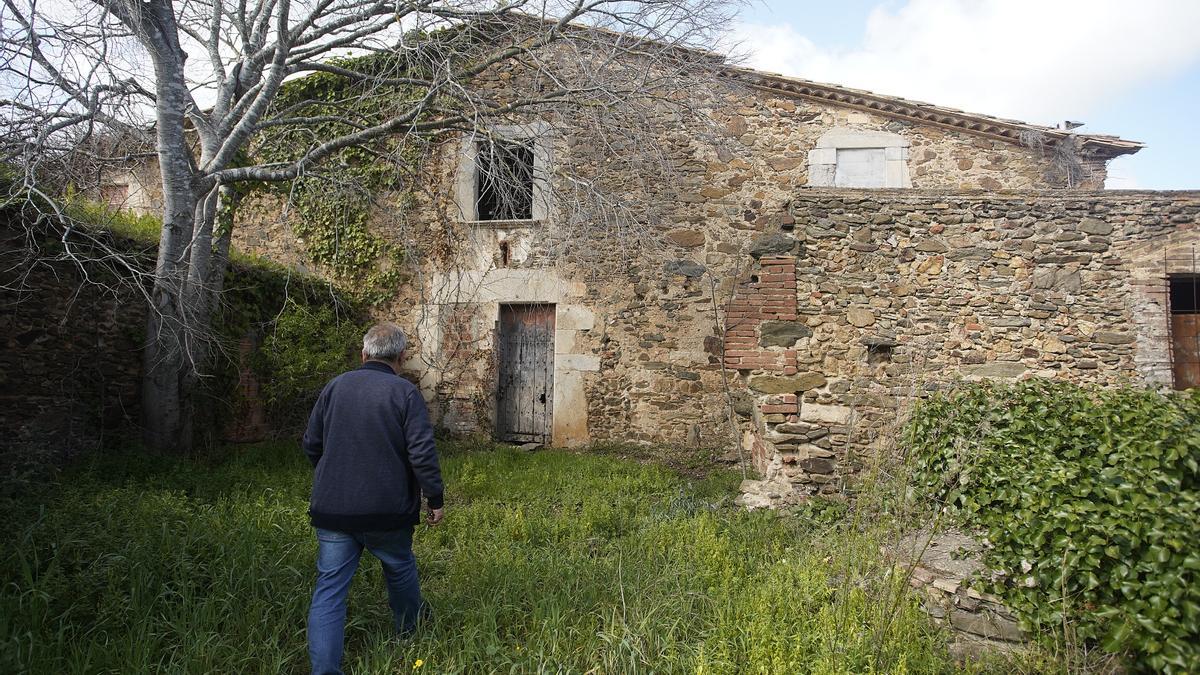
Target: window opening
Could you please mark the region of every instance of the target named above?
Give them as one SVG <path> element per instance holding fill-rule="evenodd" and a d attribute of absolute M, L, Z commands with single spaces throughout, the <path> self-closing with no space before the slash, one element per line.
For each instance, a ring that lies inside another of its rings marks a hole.
<path fill-rule="evenodd" d="M 893 346 L 885 344 L 868 345 L 867 356 L 867 360 L 868 364 L 873 365 L 891 363 L 893 355 Z"/>
<path fill-rule="evenodd" d="M 1170 309 L 1172 314 L 1191 314 L 1200 313 L 1200 300 L 1198 296 L 1200 292 L 1200 275 L 1171 277 L 1169 281 L 1170 285 Z"/>
<path fill-rule="evenodd" d="M 485 141 L 478 144 L 477 149 L 476 206 L 477 219 L 483 221 L 510 220 L 527 220 L 532 218 L 533 190 L 533 171 L 534 157 L 531 142 Z"/>

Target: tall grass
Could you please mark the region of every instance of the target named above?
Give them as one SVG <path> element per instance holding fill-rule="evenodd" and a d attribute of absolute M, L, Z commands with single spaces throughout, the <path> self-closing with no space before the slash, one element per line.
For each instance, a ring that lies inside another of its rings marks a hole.
<path fill-rule="evenodd" d="M 351 593 L 345 666 L 352 672 L 389 673 L 435 672 L 754 673 L 951 671 L 941 639 L 908 595 L 895 609 L 880 610 L 897 597 L 886 574 L 844 583 L 831 571 L 870 564 L 871 546 L 842 550 L 836 534 L 845 507 L 819 501 L 786 518 L 729 507 L 739 477 L 729 474 L 690 479 L 664 468 L 605 456 L 558 452 L 526 453 L 502 448 L 486 451 L 450 450 L 444 460 L 448 489 L 448 518 L 439 528 L 420 527 L 415 544 L 425 594 L 435 609 L 435 621 L 408 641 L 392 638 L 379 567 L 366 556 Z M 312 585 L 315 541 L 304 513 L 311 472 L 293 445 L 247 447 L 219 462 L 149 459 L 129 453 L 106 457 L 66 474 L 53 498 L 4 515 L 11 540 L 0 562 L 0 668 L 5 672 L 302 672 L 307 668 L 304 621 Z"/>

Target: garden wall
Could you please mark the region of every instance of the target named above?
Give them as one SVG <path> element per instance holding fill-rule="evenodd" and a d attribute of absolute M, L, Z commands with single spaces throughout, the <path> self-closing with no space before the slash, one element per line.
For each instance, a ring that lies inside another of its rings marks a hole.
<path fill-rule="evenodd" d="M 140 348 L 145 322 L 145 303 L 135 289 L 108 284 L 116 291 L 85 283 L 84 270 L 71 261 L 34 261 L 29 246 L 31 233 L 5 216 L 0 237 L 0 301 L 4 311 L 0 316 L 0 425 L 6 431 L 0 439 L 0 454 L 47 452 L 59 459 L 100 446 L 104 437 L 137 418 L 141 355 Z M 46 244 L 56 241 L 50 233 L 42 233 Z"/>
<path fill-rule="evenodd" d="M 0 338 L 0 423 L 6 431 L 0 438 L 0 472 L 12 465 L 47 461 L 56 464 L 82 452 L 100 448 L 116 434 L 137 435 L 146 302 L 125 266 L 111 264 L 116 254 L 147 274 L 154 262 L 153 228 L 130 237 L 79 225 L 71 238 L 77 261 L 63 254 L 61 229 L 28 224 L 18 206 L 0 210 Z M 361 333 L 352 310 L 324 283 L 277 266 L 240 258 L 230 265 L 222 306 L 213 322 L 221 344 L 216 370 L 197 400 L 203 440 L 255 441 L 273 437 L 298 437 L 309 407 L 326 380 L 347 368 Z M 291 342 L 265 341 L 281 317 L 308 317 L 311 330 Z M 286 385 L 270 388 L 271 401 L 262 385 L 283 377 L 271 369 L 295 362 L 307 369 L 300 378 L 289 372 Z M 122 217 L 98 211 L 93 215 L 118 221 Z M 102 252 L 95 242 L 103 242 L 109 249 Z"/>

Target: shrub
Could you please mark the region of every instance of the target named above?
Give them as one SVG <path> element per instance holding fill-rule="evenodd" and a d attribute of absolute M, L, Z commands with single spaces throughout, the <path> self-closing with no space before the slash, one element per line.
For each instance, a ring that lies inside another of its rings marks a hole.
<path fill-rule="evenodd" d="M 305 305 L 289 299 L 274 323 L 272 332 L 267 335 L 260 350 L 260 368 L 264 375 L 263 393 L 276 424 L 300 421 L 308 412 L 325 383 L 331 378 L 355 365 L 363 329 L 358 322 L 337 315 L 330 305 Z"/>
<path fill-rule="evenodd" d="M 986 554 L 987 565 L 1002 574 L 984 583 L 1004 599 L 1032 630 L 1049 631 L 1071 624 L 1077 636 L 1111 651 L 1128 651 L 1134 668 L 1164 672 L 1193 672 L 1200 668 L 1200 560 L 1195 541 L 1200 510 L 1200 391 L 1167 395 L 1134 388 L 1098 389 L 1036 380 L 1016 385 L 977 384 L 935 396 L 918 407 L 906 431 L 906 442 L 915 454 L 918 497 L 938 500 L 960 522 L 983 533 L 990 546 Z"/>

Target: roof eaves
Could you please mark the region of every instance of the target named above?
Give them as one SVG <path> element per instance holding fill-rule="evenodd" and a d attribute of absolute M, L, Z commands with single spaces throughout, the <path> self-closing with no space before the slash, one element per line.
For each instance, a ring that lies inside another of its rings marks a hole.
<path fill-rule="evenodd" d="M 1029 135 L 1036 134 L 1045 142 L 1055 143 L 1074 135 L 1090 153 L 1107 158 L 1136 153 L 1145 144 L 1109 135 L 1073 134 L 1065 130 L 963 111 L 957 109 L 836 85 L 827 84 L 739 67 L 730 66 L 719 71 L 721 76 L 742 81 L 757 90 L 832 103 L 895 118 L 909 120 L 1002 140 L 1025 146 Z"/>

